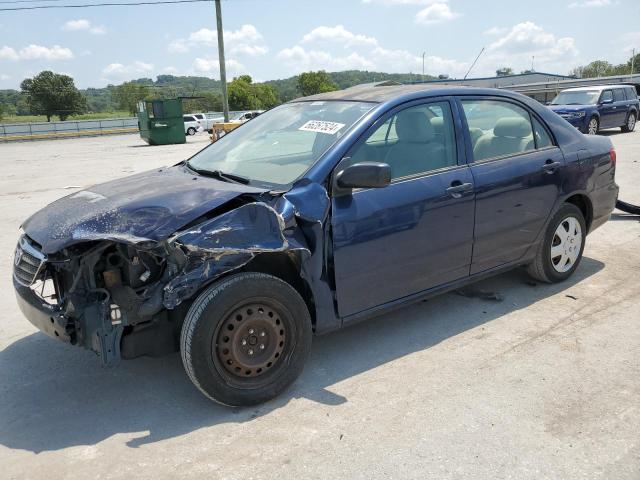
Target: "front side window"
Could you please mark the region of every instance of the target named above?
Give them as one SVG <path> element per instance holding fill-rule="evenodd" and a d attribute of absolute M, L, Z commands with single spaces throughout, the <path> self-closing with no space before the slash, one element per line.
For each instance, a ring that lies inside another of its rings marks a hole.
<path fill-rule="evenodd" d="M 461 100 L 466 119 L 473 150 L 474 161 L 480 161 L 492 158 L 519 154 L 535 150 L 535 142 L 529 113 L 523 108 L 509 102 L 492 100 Z"/>
<path fill-rule="evenodd" d="M 259 115 L 198 153 L 188 162 L 188 166 L 196 170 L 209 171 L 217 171 L 244 177 L 253 185 L 262 186 L 282 186 L 289 185 L 313 166 L 320 157 L 364 115 L 376 105 L 374 103 L 349 101 L 316 101 L 314 102 L 298 102 L 285 104 Z"/>
<path fill-rule="evenodd" d="M 602 93 L 600 101 L 603 102 L 608 101 L 612 101 L 613 99 L 612 91 L 611 90 L 607 90 Z"/>
<path fill-rule="evenodd" d="M 457 159 L 454 124 L 449 102 L 435 102 L 404 109 L 393 115 L 383 123 L 362 143 L 351 154 L 350 164 L 366 161 L 387 163 L 391 166 L 392 180 L 424 173 L 456 165 Z"/>

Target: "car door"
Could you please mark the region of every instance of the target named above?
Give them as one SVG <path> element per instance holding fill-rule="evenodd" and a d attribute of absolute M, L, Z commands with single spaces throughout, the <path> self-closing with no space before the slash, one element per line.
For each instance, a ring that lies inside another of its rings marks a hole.
<path fill-rule="evenodd" d="M 472 158 L 471 169 L 476 195 L 476 206 L 473 256 L 470 273 L 473 274 L 519 260 L 536 241 L 559 196 L 562 179 L 564 160 L 562 152 L 554 143 L 550 132 L 536 116 L 520 103 L 506 99 L 474 97 L 463 97 L 458 100 L 465 117 L 464 122 L 467 140 L 468 156 Z"/>
<path fill-rule="evenodd" d="M 615 122 L 614 126 L 620 126 L 625 124 L 628 111 L 629 111 L 629 103 L 626 98 L 623 88 L 616 88 L 612 90 L 614 103 L 613 104 L 614 116 Z"/>
<path fill-rule="evenodd" d="M 613 95 L 612 90 L 604 90 L 601 94 L 598 104 L 598 110 L 600 114 L 600 128 L 610 128 L 616 126 L 617 121 L 616 117 L 617 109 L 613 101 Z"/>
<path fill-rule="evenodd" d="M 468 276 L 472 250 L 474 198 L 472 176 L 465 162 L 464 145 L 460 134 L 460 121 L 453 103 L 446 98 L 431 101 L 414 103 L 397 108 L 375 123 L 342 161 L 339 167 L 365 161 L 380 161 L 391 165 L 392 181 L 387 187 L 378 189 L 357 189 L 345 195 L 332 197 L 332 230 L 334 267 L 339 315 L 344 317 Z"/>

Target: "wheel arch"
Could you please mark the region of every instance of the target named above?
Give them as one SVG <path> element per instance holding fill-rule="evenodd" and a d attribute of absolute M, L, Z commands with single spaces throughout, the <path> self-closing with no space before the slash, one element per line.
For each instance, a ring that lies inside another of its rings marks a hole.
<path fill-rule="evenodd" d="M 302 260 L 297 252 L 265 252 L 257 255 L 239 270 L 243 272 L 251 272 L 262 273 L 272 275 L 292 286 L 300 295 L 307 306 L 312 322 L 314 332 L 316 328 L 316 314 L 315 301 L 311 287 L 301 274 L 301 264 Z"/>
<path fill-rule="evenodd" d="M 564 203 L 572 204 L 579 208 L 584 216 L 587 227 L 587 233 L 590 229 L 593 218 L 593 207 L 591 201 L 587 195 L 578 193 L 579 194 L 574 194 L 565 199 Z"/>

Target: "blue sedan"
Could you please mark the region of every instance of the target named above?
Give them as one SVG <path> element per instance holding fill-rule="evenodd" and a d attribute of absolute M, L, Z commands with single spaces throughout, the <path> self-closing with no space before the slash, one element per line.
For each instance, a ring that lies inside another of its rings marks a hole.
<path fill-rule="evenodd" d="M 313 337 L 516 267 L 525 267 L 537 281 L 562 282 L 578 269 L 587 234 L 608 220 L 619 192 L 615 180 L 616 155 L 609 138 L 585 136 L 547 108 L 521 95 L 502 90 L 414 86 L 363 86 L 299 99 L 268 111 L 180 164 L 91 187 L 56 201 L 25 221 L 16 251 L 13 278 L 19 306 L 28 320 L 53 338 L 95 351 L 106 366 L 141 355 L 160 355 L 179 348 L 187 375 L 206 396 L 225 405 L 252 405 L 275 397 L 301 374 Z"/>

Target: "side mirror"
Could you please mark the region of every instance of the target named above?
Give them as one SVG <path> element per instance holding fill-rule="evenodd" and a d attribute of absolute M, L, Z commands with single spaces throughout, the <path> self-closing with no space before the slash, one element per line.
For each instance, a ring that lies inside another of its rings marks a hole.
<path fill-rule="evenodd" d="M 609 98 L 610 99 L 605 99 L 601 101 L 601 104 L 609 104 L 613 103 L 613 99 Z"/>
<path fill-rule="evenodd" d="M 388 164 L 376 162 L 360 162 L 347 167 L 336 174 L 336 185 L 340 188 L 346 189 L 357 188 L 382 188 L 388 186 L 391 181 L 391 168 Z"/>

